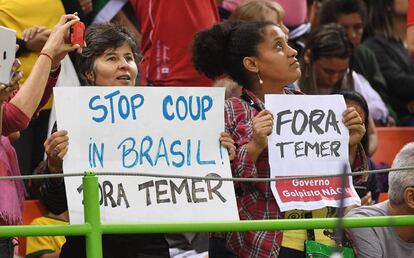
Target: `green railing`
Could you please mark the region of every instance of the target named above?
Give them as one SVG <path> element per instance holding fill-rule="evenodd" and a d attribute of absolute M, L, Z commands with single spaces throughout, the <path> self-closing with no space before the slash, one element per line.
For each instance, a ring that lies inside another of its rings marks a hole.
<path fill-rule="evenodd" d="M 196 232 L 231 232 L 257 230 L 261 231 L 268 230 L 322 229 L 327 228 L 335 228 L 338 219 L 334 218 L 308 219 L 259 220 L 255 221 L 238 221 L 206 222 L 154 223 L 116 224 L 101 224 L 98 187 L 98 179 L 96 175 L 92 173 L 87 173 L 83 178 L 83 183 L 84 213 L 85 223 L 81 225 L 43 226 L 0 226 L 0 237 L 25 236 L 64 235 L 82 235 L 86 236 L 86 252 L 88 258 L 95 258 L 102 257 L 102 234 L 122 234 L 145 233 L 173 233 Z M 414 226 L 414 216 L 389 216 L 358 218 L 344 218 L 342 221 L 344 228 L 373 227 L 396 226 Z"/>

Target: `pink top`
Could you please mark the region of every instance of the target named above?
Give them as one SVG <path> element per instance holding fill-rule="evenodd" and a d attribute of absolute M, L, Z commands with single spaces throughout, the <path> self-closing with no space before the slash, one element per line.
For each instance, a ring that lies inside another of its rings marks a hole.
<path fill-rule="evenodd" d="M 221 6 L 228 11 L 233 12 L 237 7 L 240 3 L 240 0 L 225 0 L 223 1 Z"/>
<path fill-rule="evenodd" d="M 275 2 L 279 3 L 283 8 L 285 12 L 284 23 L 287 27 L 294 27 L 299 25 L 305 23 L 307 12 L 307 5 L 306 0 L 275 0 Z M 231 12 L 233 12 L 240 4 L 241 0 L 224 0 L 221 7 Z"/>
<path fill-rule="evenodd" d="M 7 136 L 11 133 L 25 129 L 30 122 L 30 118 L 14 104 L 8 102 L 3 105 L 2 134 L 5 136 L 0 136 L 0 176 L 16 176 L 20 175 L 19 167 L 16 153 Z M 21 223 L 23 202 L 25 198 L 25 192 L 23 180 L 0 180 L 0 188 L 1 192 L 0 197 L 0 225 L 13 225 Z M 57 71 L 50 75 L 43 95 L 38 107 L 34 115 L 36 117 L 42 106 L 46 104 L 56 83 L 60 70 L 59 68 Z M 10 98 L 11 99 L 17 94 L 17 89 Z"/>
<path fill-rule="evenodd" d="M 275 1 L 277 2 L 282 6 L 285 11 L 285 15 L 284 20 L 285 25 L 289 27 L 295 27 L 304 23 L 305 23 L 307 12 L 307 5 L 306 0 L 279 0 Z"/>

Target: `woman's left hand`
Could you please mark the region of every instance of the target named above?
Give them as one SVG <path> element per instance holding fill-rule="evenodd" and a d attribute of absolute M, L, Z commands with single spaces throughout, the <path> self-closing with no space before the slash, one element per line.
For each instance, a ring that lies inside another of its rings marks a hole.
<path fill-rule="evenodd" d="M 19 80 L 23 77 L 23 73 L 17 70 L 20 68 L 21 64 L 22 63 L 18 60 L 20 59 L 15 59 L 14 64 L 13 63 L 11 74 L 12 72 L 12 77 L 9 84 L 7 85 L 1 84 L 0 87 L 0 102 L 4 102 L 9 100 L 10 94 L 19 88 Z"/>
<path fill-rule="evenodd" d="M 349 132 L 349 146 L 356 146 L 361 140 L 365 134 L 366 131 L 364 123 L 361 118 L 359 114 L 354 107 L 348 107 L 343 114 L 343 121 L 346 127 L 348 128 Z"/>
<path fill-rule="evenodd" d="M 231 162 L 236 156 L 236 146 L 234 145 L 234 141 L 228 133 L 224 132 L 223 131 L 220 135 L 220 140 L 219 138 L 221 145 L 222 145 L 226 148 L 229 154 L 229 158 Z"/>

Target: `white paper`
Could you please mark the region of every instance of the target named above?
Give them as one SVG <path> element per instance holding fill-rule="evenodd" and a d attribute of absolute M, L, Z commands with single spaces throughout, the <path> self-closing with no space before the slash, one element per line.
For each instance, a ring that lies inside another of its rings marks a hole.
<path fill-rule="evenodd" d="M 103 172 L 135 172 L 153 174 L 167 174 L 189 176 L 206 176 L 212 173 L 221 177 L 232 177 L 227 151 L 219 144 L 219 135 L 224 129 L 224 90 L 219 88 L 135 87 L 61 87 L 54 90 L 57 119 L 59 130 L 67 130 L 69 138 L 69 150 L 64 160 L 64 173 L 77 173 L 86 171 Z M 238 220 L 233 182 L 124 176 L 99 177 L 101 202 L 101 217 L 103 222 L 183 221 L 224 220 Z M 81 185 L 81 177 L 70 177 L 65 179 L 67 196 L 71 223 L 83 223 L 83 213 Z"/>
<path fill-rule="evenodd" d="M 294 176 L 332 174 L 341 174 L 345 168 L 350 173 L 348 150 L 349 131 L 342 121 L 342 115 L 346 108 L 345 102 L 342 96 L 338 95 L 312 96 L 306 95 L 265 95 L 265 107 L 274 114 L 274 129 L 268 140 L 269 160 L 272 178 Z M 341 184 L 341 177 L 299 180 L 289 180 L 272 183 L 272 190 L 280 209 L 284 211 L 296 209 L 311 210 L 322 208 L 327 206 L 339 207 Z M 352 178 L 348 176 L 345 200 L 345 206 L 361 203 L 352 183 Z"/>

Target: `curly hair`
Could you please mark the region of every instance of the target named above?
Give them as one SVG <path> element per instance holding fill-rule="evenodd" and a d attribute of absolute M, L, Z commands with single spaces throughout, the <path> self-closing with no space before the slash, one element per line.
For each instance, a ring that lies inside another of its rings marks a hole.
<path fill-rule="evenodd" d="M 243 59 L 248 56 L 257 56 L 257 45 L 261 43 L 265 40 L 264 35 L 264 27 L 275 24 L 271 22 L 254 22 L 232 21 L 227 21 L 216 25 L 210 28 L 197 33 L 193 45 L 193 64 L 198 71 L 213 79 L 225 74 L 229 76 L 240 85 L 247 88 L 251 88 L 251 81 L 248 73 L 243 64 Z"/>

